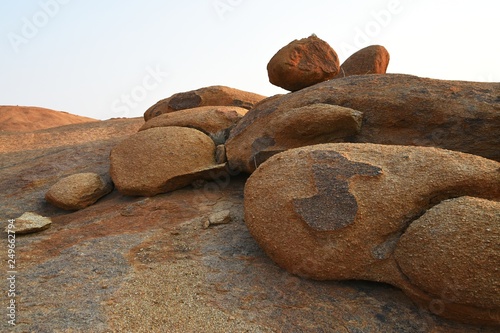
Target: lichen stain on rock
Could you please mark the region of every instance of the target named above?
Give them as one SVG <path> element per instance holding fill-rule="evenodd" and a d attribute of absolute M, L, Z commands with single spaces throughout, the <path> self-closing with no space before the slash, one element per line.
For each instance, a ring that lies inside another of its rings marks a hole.
<path fill-rule="evenodd" d="M 293 203 L 295 210 L 301 217 L 305 223 L 315 230 L 320 231 L 331 231 L 343 228 L 353 223 L 358 209 L 356 198 L 349 191 L 349 178 L 355 175 L 378 177 L 382 172 L 380 168 L 366 163 L 352 162 L 340 154 L 334 151 L 315 151 L 310 154 L 313 161 L 312 169 L 314 176 L 316 188 L 318 193 L 308 198 L 293 199 Z"/>

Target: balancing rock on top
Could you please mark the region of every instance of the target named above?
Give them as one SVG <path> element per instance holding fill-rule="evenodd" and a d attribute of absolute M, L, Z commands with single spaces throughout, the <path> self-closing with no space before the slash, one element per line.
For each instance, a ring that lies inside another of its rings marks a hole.
<path fill-rule="evenodd" d="M 380 45 L 371 45 L 360 50 L 351 55 L 340 67 L 340 70 L 338 74 L 335 78 L 340 78 L 355 75 L 380 74 L 385 74 L 390 60 L 390 56 L 386 48 Z"/>
<path fill-rule="evenodd" d="M 272 84 L 290 91 L 296 91 L 330 79 L 336 76 L 339 72 L 339 60 L 337 54 L 329 44 L 319 38 L 315 35 L 311 35 L 310 37 L 292 41 L 292 42 L 282 48 L 272 57 L 267 66 L 269 80 Z"/>

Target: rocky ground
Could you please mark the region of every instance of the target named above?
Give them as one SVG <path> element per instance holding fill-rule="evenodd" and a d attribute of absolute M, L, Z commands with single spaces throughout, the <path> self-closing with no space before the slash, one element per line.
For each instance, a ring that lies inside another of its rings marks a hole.
<path fill-rule="evenodd" d="M 8 325 L 6 313 L 0 323 L 1 331 L 19 332 L 496 332 L 494 328 L 467 325 L 437 317 L 413 304 L 400 290 L 385 284 L 364 281 L 324 282 L 310 280 L 291 275 L 271 261 L 251 237 L 243 221 L 243 189 L 247 176 L 241 175 L 148 198 L 123 196 L 116 190 L 90 207 L 74 212 L 63 211 L 44 201 L 44 193 L 61 177 L 80 172 L 109 173 L 109 150 L 126 137 L 136 131 L 145 123 L 137 118 L 67 126 L 31 133 L 30 141 L 42 136 L 44 145 L 23 145 L 22 134 L 16 148 L 5 149 L 0 158 L 2 197 L 0 201 L 2 230 L 9 220 L 29 210 L 52 218 L 52 226 L 43 232 L 16 237 L 16 326 Z M 203 227 L 211 214 L 228 209 L 233 219 L 227 224 Z M 75 133 L 88 133 L 85 140 L 75 141 Z M 4 264 L 7 259 L 7 242 L 4 236 L 3 245 Z M 7 296 L 4 291 L 1 298 L 2 308 L 6 311 Z M 7 134 L 1 134 L 2 142 Z"/>

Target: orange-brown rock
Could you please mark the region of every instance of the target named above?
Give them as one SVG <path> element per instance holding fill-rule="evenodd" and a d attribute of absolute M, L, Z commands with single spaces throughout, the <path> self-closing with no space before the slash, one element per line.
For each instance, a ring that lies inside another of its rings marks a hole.
<path fill-rule="evenodd" d="M 206 178 L 205 174 L 209 174 L 213 170 L 220 167 L 215 165 L 215 144 L 207 135 L 195 129 L 171 126 L 172 127 L 158 127 L 139 132 L 124 140 L 112 149 L 110 156 L 110 174 L 116 188 L 123 194 L 141 196 L 153 196 L 157 194 L 172 191 L 190 184 L 197 179 Z"/>
<path fill-rule="evenodd" d="M 422 289 L 412 285 L 394 258 L 394 250 L 400 237 L 408 226 L 422 215 L 425 211 L 443 200 L 460 196 L 471 196 L 500 201 L 500 163 L 474 155 L 427 147 L 416 147 L 366 144 L 338 143 L 303 147 L 289 150 L 274 156 L 260 166 L 249 178 L 245 187 L 245 220 L 250 232 L 267 254 L 279 265 L 294 274 L 322 280 L 358 279 L 386 282 L 412 293 L 421 299 L 431 290 L 443 288 L 440 280 L 433 287 Z M 481 307 L 481 303 L 470 305 L 459 304 L 461 308 L 446 308 L 439 314 L 458 320 L 493 324 L 498 322 L 490 316 L 490 309 Z M 475 268 L 472 261 L 468 273 L 475 274 Z M 475 232 L 487 233 L 487 227 Z M 459 285 L 467 281 L 456 281 Z M 422 246 L 427 243 L 422 239 Z M 406 261 L 411 264 L 411 257 Z"/>
<path fill-rule="evenodd" d="M 98 121 L 98 120 L 86 117 L 76 115 L 61 111 L 57 111 L 40 107 L 26 106 L 0 106 L 0 131 L 17 132 L 25 132 L 44 129 L 66 125 Z"/>
<path fill-rule="evenodd" d="M 33 142 L 22 136 L 16 151 L 0 154 L 1 177 L 0 186 L 3 190 L 0 200 L 0 230 L 4 229 L 8 221 L 29 210 L 51 218 L 53 224 L 48 230 L 17 239 L 19 259 L 16 304 L 20 304 L 18 322 L 14 328 L 5 320 L 0 320 L 0 332 L 237 332 L 356 332 L 405 332 L 496 333 L 498 329 L 446 320 L 418 307 L 399 290 L 388 285 L 362 281 L 324 282 L 299 278 L 277 267 L 259 247 L 249 233 L 242 219 L 243 189 L 246 178 L 242 175 L 208 182 L 200 189 L 186 188 L 148 198 L 124 196 L 116 190 L 84 210 L 69 212 L 49 204 L 43 199 L 46 192 L 59 178 L 82 172 L 108 173 L 109 169 L 109 151 L 125 137 L 136 133 L 142 122 L 136 119 L 123 119 L 67 126 L 72 130 L 51 129 L 43 131 L 43 141 L 54 146 L 34 147 Z M 225 210 L 231 210 L 232 222 L 203 230 L 203 224 L 214 214 Z M 0 304 L 8 304 L 7 292 L 0 294 Z"/>
<path fill-rule="evenodd" d="M 330 79 L 336 76 L 339 71 L 339 60 L 337 55 L 333 48 L 327 43 L 313 34 L 309 37 L 293 41 L 282 48 L 272 57 L 267 66 L 269 80 L 272 84 L 290 91 L 296 91 Z"/>
<path fill-rule="evenodd" d="M 250 145 L 246 143 L 242 144 L 237 140 L 232 140 L 226 144 L 226 157 L 231 161 L 237 160 L 242 155 L 254 157 L 253 163 L 254 167 L 260 164 L 274 154 L 289 149 L 309 145 L 328 142 L 341 142 L 359 133 L 362 121 L 362 113 L 352 109 L 335 105 L 317 103 L 301 107 L 288 109 L 284 108 L 270 114 L 266 117 L 256 119 L 245 135 L 258 138 Z"/>
<path fill-rule="evenodd" d="M 266 137 L 267 128 L 265 125 L 272 114 L 319 103 L 343 106 L 359 111 L 363 113 L 362 126 L 359 134 L 345 140 L 350 142 L 404 145 L 432 146 L 469 153 L 500 161 L 500 102 L 500 83 L 491 83 L 438 80 L 398 74 L 372 75 L 353 76 L 328 81 L 290 94 L 268 99 L 249 111 L 231 132 L 226 144 L 230 167 L 247 172 L 253 172 L 257 155 L 266 147 L 258 143 Z"/>
<path fill-rule="evenodd" d="M 439 315 L 454 312 L 464 320 L 474 321 L 474 317 L 466 308 L 473 308 L 477 312 L 487 312 L 493 319 L 500 316 L 500 284 L 498 268 L 500 264 L 500 202 L 471 197 L 460 197 L 441 202 L 429 210 L 422 216 L 410 224 L 401 237 L 395 251 L 395 258 L 400 268 L 413 286 L 429 294 L 421 299 L 419 294 L 413 295 L 418 302 L 428 306 L 430 310 Z"/>
<path fill-rule="evenodd" d="M 224 86 L 210 86 L 190 91 L 178 93 L 159 101 L 148 109 L 144 114 L 144 120 L 147 121 L 152 118 L 165 113 L 205 106 L 233 106 L 250 109 L 258 102 L 265 98 L 265 96 Z"/>
<path fill-rule="evenodd" d="M 340 70 L 338 74 L 335 78 L 345 77 L 353 75 L 381 74 L 385 74 L 389 63 L 390 57 L 389 53 L 386 48 L 380 45 L 371 45 L 360 50 L 351 55 L 348 59 L 344 61 L 340 67 Z"/>
<path fill-rule="evenodd" d="M 112 191 L 113 185 L 109 179 L 105 179 L 96 173 L 78 173 L 73 175 L 62 178 L 49 189 L 45 195 L 45 199 L 50 203 L 60 208 L 67 210 L 80 210 L 93 204 L 102 197 Z"/>
<path fill-rule="evenodd" d="M 152 118 L 143 125 L 139 130 L 140 131 L 151 128 L 172 126 L 187 127 L 196 129 L 203 132 L 211 137 L 218 144 L 224 143 L 229 135 L 229 132 L 246 113 L 247 109 L 231 106 L 205 106 L 168 113 Z"/>

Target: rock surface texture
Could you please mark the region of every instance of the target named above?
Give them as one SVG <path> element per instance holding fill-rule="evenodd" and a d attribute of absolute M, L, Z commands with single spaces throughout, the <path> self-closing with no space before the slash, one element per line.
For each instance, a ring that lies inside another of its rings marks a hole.
<path fill-rule="evenodd" d="M 211 137 L 217 145 L 225 142 L 229 134 L 229 132 L 246 113 L 247 109 L 238 107 L 218 106 L 206 106 L 182 110 L 165 114 L 152 118 L 141 127 L 140 131 L 156 127 L 161 127 L 176 126 L 193 128 L 203 132 Z"/>
<path fill-rule="evenodd" d="M 479 285 L 479 289 L 475 295 L 442 300 L 447 302 L 439 314 L 457 320 L 494 324 L 500 324 L 497 317 L 491 314 L 500 314 L 500 308 L 494 304 L 483 306 L 498 293 L 498 285 L 490 279 L 497 274 L 494 263 L 498 263 L 499 224 L 492 221 L 475 230 L 471 239 L 451 236 L 445 240 L 435 239 L 446 251 L 441 259 L 434 259 L 436 252 L 429 249 L 419 254 L 415 241 L 402 241 L 399 256 L 405 260 L 394 260 L 394 251 L 402 234 L 428 209 L 446 199 L 462 196 L 471 196 L 494 200 L 500 200 L 500 163 L 477 156 L 433 148 L 341 143 L 318 145 L 292 149 L 272 157 L 258 168 L 248 180 L 245 189 L 245 221 L 251 233 L 270 258 L 293 274 L 321 280 L 334 280 L 347 279 L 381 281 L 399 287 L 414 299 L 432 309 L 430 302 L 446 293 L 447 266 L 440 267 L 439 260 L 454 259 L 458 264 L 455 283 L 465 287 L 462 292 L 466 294 Z M 473 261 L 467 262 L 479 250 L 470 248 L 470 241 L 483 238 L 481 247 L 490 244 L 491 250 L 485 252 L 486 256 L 475 261 L 494 259 L 481 264 L 477 272 Z M 426 260 L 432 266 L 433 259 L 437 270 L 433 274 L 441 278 L 425 280 L 416 272 Z M 478 274 L 483 270 L 489 271 L 485 277 L 470 281 L 461 278 L 465 273 Z M 494 210 L 477 222 L 461 227 L 463 232 L 472 230 L 490 215 L 499 214 Z M 458 222 L 453 219 L 467 219 L 475 215 L 473 210 L 465 217 L 457 214 L 450 222 L 455 229 Z M 421 236 L 419 246 L 433 242 Z M 415 271 L 398 267 L 400 261 L 410 267 Z M 415 225 L 417 233 L 425 234 L 424 230 Z M 419 260 L 412 262 L 412 251 Z M 493 290 L 493 296 L 485 296 Z M 457 248 L 455 253 L 450 245 Z"/>
<path fill-rule="evenodd" d="M 434 301 L 431 305 L 433 311 L 439 314 L 450 307 L 459 305 L 484 309 L 491 314 L 500 315 L 500 284 L 498 268 L 500 264 L 500 202 L 471 197 L 461 197 L 441 202 L 429 210 L 422 216 L 411 224 L 402 236 L 395 251 L 395 258 L 402 271 L 417 288 L 427 291 Z"/>
<path fill-rule="evenodd" d="M 209 173 L 221 167 L 215 164 L 215 144 L 207 135 L 195 129 L 171 126 L 154 128 L 139 132 L 122 141 L 112 149 L 110 156 L 110 173 L 116 188 L 123 194 L 130 195 L 150 196 L 171 191 L 185 186 L 198 179 L 208 177 Z"/>
<path fill-rule="evenodd" d="M 251 173 L 256 169 L 256 160 L 263 161 L 263 155 L 274 146 L 273 129 L 266 124 L 278 114 L 283 114 L 316 104 L 332 104 L 352 109 L 362 113 L 362 125 L 358 134 L 345 136 L 344 141 L 349 142 L 420 146 L 432 146 L 469 153 L 500 161 L 500 99 L 500 83 L 487 83 L 456 81 L 445 81 L 398 74 L 354 76 L 332 80 L 289 94 L 267 99 L 248 112 L 232 131 L 226 145 L 226 151 L 230 167 Z M 330 137 L 326 136 L 324 143 L 329 142 Z M 310 143 L 306 138 L 303 145 Z M 336 136 L 335 141 L 342 141 Z M 281 127 L 287 126 L 284 122 Z"/>
<path fill-rule="evenodd" d="M 53 185 L 45 195 L 45 199 L 52 204 L 60 208 L 68 210 L 80 210 L 93 204 L 102 197 L 112 191 L 113 185 L 110 179 L 104 179 L 100 175 L 93 173 L 79 173 L 63 178 Z"/>
<path fill-rule="evenodd" d="M 106 140 L 111 141 L 115 141 L 132 133 L 137 131 L 144 123 L 143 119 L 135 118 L 129 119 L 111 119 L 106 121 L 90 122 L 60 126 L 52 128 L 21 133 L 11 132 L 0 132 L 0 153 L 30 150 L 46 149 L 63 146 L 85 144 L 92 142 Z"/>
<path fill-rule="evenodd" d="M 16 250 L 19 257 L 16 303 L 19 304 L 16 326 L 12 327 L 6 320 L 0 321 L 0 331 L 11 332 L 239 332 L 399 332 L 496 333 L 497 328 L 463 324 L 438 317 L 418 307 L 399 290 L 388 285 L 362 281 L 324 282 L 299 278 L 277 267 L 257 245 L 243 222 L 243 188 L 246 180 L 244 176 L 221 178 L 198 189 L 187 188 L 149 198 L 124 196 L 116 190 L 84 210 L 69 212 L 48 204 L 42 197 L 59 178 L 77 173 L 92 172 L 102 175 L 109 171 L 109 151 L 130 135 L 134 135 L 143 122 L 136 119 L 106 121 L 70 126 L 71 130 L 53 129 L 43 132 L 44 146 L 25 135 L 19 136 L 17 151 L 0 154 L 1 173 L 0 182 L 4 195 L 0 196 L 0 227 L 28 210 L 52 218 L 52 226 L 43 232 L 16 237 Z M 204 229 L 203 224 L 212 214 L 231 210 L 232 222 Z M 0 293 L 0 304 L 8 304 L 7 293 Z"/>
<path fill-rule="evenodd" d="M 371 45 L 360 50 L 351 55 L 340 67 L 339 73 L 335 78 L 345 77 L 355 75 L 381 74 L 385 74 L 389 63 L 390 57 L 389 53 L 386 48 L 380 45 Z"/>
<path fill-rule="evenodd" d="M 330 79 L 336 76 L 339 72 L 339 60 L 337 54 L 330 45 L 313 34 L 312 36 L 298 40 L 293 41 L 281 49 L 272 57 L 267 66 L 269 81 L 275 85 L 290 91 L 296 91 Z"/>
<path fill-rule="evenodd" d="M 189 91 L 175 94 L 159 101 L 148 109 L 144 114 L 145 121 L 165 113 L 205 106 L 234 106 L 249 109 L 266 97 L 261 95 L 224 86 L 211 86 Z"/>

